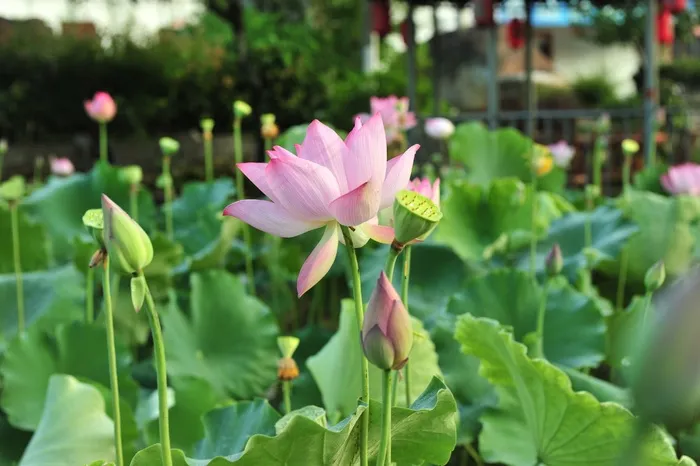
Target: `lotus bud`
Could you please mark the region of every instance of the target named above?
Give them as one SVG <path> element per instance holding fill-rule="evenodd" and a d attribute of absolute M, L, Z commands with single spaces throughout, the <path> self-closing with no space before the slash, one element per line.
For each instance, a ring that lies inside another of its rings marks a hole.
<path fill-rule="evenodd" d="M 291 358 L 298 347 L 300 342 L 299 338 L 291 336 L 282 336 L 277 338 L 277 343 L 281 353 L 284 358 Z"/>
<path fill-rule="evenodd" d="M 449 119 L 441 117 L 430 118 L 425 121 L 425 131 L 428 136 L 434 139 L 443 140 L 449 139 L 455 131 L 455 126 Z"/>
<path fill-rule="evenodd" d="M 132 304 L 136 312 L 139 312 L 143 304 L 147 290 L 147 283 L 145 278 L 142 274 L 131 278 L 130 285 Z"/>
<path fill-rule="evenodd" d="M 115 117 L 117 110 L 116 104 L 110 95 L 105 92 L 96 92 L 92 100 L 84 102 L 84 107 L 89 117 L 98 122 L 103 123 L 108 123 Z"/>
<path fill-rule="evenodd" d="M 261 116 L 261 136 L 265 139 L 275 139 L 279 134 L 279 129 L 275 122 L 275 115 L 270 113 Z"/>
<path fill-rule="evenodd" d="M 213 131 L 215 124 L 214 120 L 211 118 L 204 118 L 200 120 L 200 126 L 201 128 L 204 133 L 210 133 Z"/>
<path fill-rule="evenodd" d="M 156 180 L 156 186 L 161 189 L 165 189 L 173 185 L 172 176 L 168 173 L 164 173 L 160 175 L 159 175 Z"/>
<path fill-rule="evenodd" d="M 138 223 L 133 220 L 127 213 L 103 193 L 102 198 L 102 208 L 104 219 L 104 241 L 111 260 L 119 265 L 124 272 L 131 274 L 139 273 L 153 260 L 153 249 L 150 239 Z"/>
<path fill-rule="evenodd" d="M 645 275 L 644 282 L 647 292 L 653 292 L 657 290 L 662 286 L 664 282 L 666 277 L 665 268 L 663 260 L 660 260 L 650 267 L 647 271 Z"/>
<path fill-rule="evenodd" d="M 15 175 L 10 178 L 6 181 L 0 184 L 0 197 L 5 200 L 9 202 L 17 202 L 22 199 L 25 193 L 25 182 L 23 177 L 19 175 Z"/>
<path fill-rule="evenodd" d="M 131 165 L 125 167 L 121 169 L 120 174 L 121 179 L 127 183 L 132 186 L 139 185 L 142 181 L 143 175 L 142 168 L 137 165 Z"/>
<path fill-rule="evenodd" d="M 636 154 L 640 149 L 639 143 L 637 141 L 630 139 L 626 139 L 622 141 L 621 145 L 625 156 L 630 156 Z"/>
<path fill-rule="evenodd" d="M 178 141 L 172 138 L 168 137 L 164 137 L 159 140 L 160 149 L 163 155 L 169 157 L 174 155 L 179 151 L 180 145 Z"/>
<path fill-rule="evenodd" d="M 396 240 L 400 245 L 404 245 L 416 239 L 422 240 L 430 234 L 442 218 L 442 214 L 438 206 L 430 199 L 414 191 L 402 190 L 397 195 L 393 205 L 395 236 Z"/>
<path fill-rule="evenodd" d="M 559 244 L 555 243 L 548 254 L 545 261 L 546 269 L 548 275 L 552 277 L 556 276 L 560 274 L 563 268 L 563 258 L 561 250 Z"/>
<path fill-rule="evenodd" d="M 90 231 L 93 237 L 100 247 L 101 250 L 105 248 L 103 236 L 104 224 L 104 219 L 102 209 L 89 209 L 84 214 L 82 218 L 83 223 Z"/>
<path fill-rule="evenodd" d="M 8 143 L 6 139 L 0 139 L 0 156 L 4 156 L 7 153 L 8 149 Z"/>
<path fill-rule="evenodd" d="M 374 365 L 383 370 L 399 370 L 404 366 L 408 359 L 413 343 L 413 331 L 411 319 L 398 294 L 384 272 L 382 271 L 368 303 L 362 329 L 362 343 L 365 356 Z"/>
<path fill-rule="evenodd" d="M 240 100 L 236 100 L 233 104 L 233 113 L 236 118 L 244 118 L 248 116 L 252 113 L 252 109 L 250 105 L 245 102 Z"/>

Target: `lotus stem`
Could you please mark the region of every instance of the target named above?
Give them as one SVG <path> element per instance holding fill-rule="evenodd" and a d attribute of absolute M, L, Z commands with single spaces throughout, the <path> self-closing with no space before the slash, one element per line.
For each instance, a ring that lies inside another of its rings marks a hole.
<path fill-rule="evenodd" d="M 248 224 L 244 223 L 241 225 L 244 241 L 246 245 L 245 258 L 246 273 L 247 277 L 249 294 L 254 296 L 256 292 L 255 289 L 254 270 L 252 252 L 252 241 L 250 231 Z M 243 162 L 242 136 L 241 133 L 241 117 L 236 116 L 234 119 L 234 156 L 236 165 Z M 244 199 L 244 184 L 243 173 L 239 170 L 234 168 L 236 176 L 236 193 L 238 201 Z"/>
<path fill-rule="evenodd" d="M 353 280 L 353 294 L 356 318 L 358 326 L 359 337 L 358 341 L 361 341 L 361 331 L 363 323 L 364 313 L 364 306 L 362 297 L 361 280 L 359 267 L 356 253 L 353 244 L 349 228 L 341 225 L 341 229 L 348 254 L 350 270 Z M 361 418 L 360 452 L 361 456 L 361 466 L 368 466 L 368 454 L 370 403 L 370 393 L 368 361 L 363 353 L 361 360 L 362 400 L 366 405 L 366 409 Z"/>
<path fill-rule="evenodd" d="M 16 279 L 17 309 L 17 316 L 18 334 L 23 335 L 25 331 L 25 313 L 24 304 L 23 279 L 21 266 L 20 245 L 18 210 L 18 201 L 10 201 L 9 206 L 11 221 L 13 256 L 14 268 Z"/>
<path fill-rule="evenodd" d="M 204 160 L 205 164 L 205 180 L 208 184 L 214 180 L 213 153 L 213 136 L 210 131 L 206 131 L 203 135 Z"/>
<path fill-rule="evenodd" d="M 544 327 L 546 311 L 549 278 L 546 278 L 543 289 L 543 294 L 537 316 L 536 329 L 537 341 L 533 356 L 536 358 L 540 358 L 545 359 L 544 348 Z"/>
<path fill-rule="evenodd" d="M 536 222 L 538 213 L 537 180 L 537 173 L 534 161 L 533 159 L 531 171 L 532 203 L 531 210 L 531 230 L 529 263 L 530 273 L 533 278 L 536 276 L 536 255 L 537 243 Z M 534 152 L 534 144 L 531 147 L 531 152 Z M 531 158 L 534 158 L 534 153 L 532 153 Z"/>
<path fill-rule="evenodd" d="M 625 295 L 626 277 L 627 275 L 629 258 L 627 249 L 623 248 L 620 255 L 620 270 L 618 279 L 618 283 L 616 299 L 616 308 L 619 313 L 624 308 Z"/>
<path fill-rule="evenodd" d="M 392 281 L 395 267 L 396 261 L 401 251 L 401 250 L 397 248 L 392 244 L 390 247 L 385 266 L 384 270 L 386 274 L 389 281 Z"/>
<path fill-rule="evenodd" d="M 404 251 L 404 256 L 401 294 L 403 303 L 410 315 L 410 310 L 408 300 L 408 294 L 410 277 L 411 255 L 412 248 L 408 245 Z M 410 357 L 404 366 L 405 388 L 405 394 L 407 407 L 410 407 L 412 402 L 411 397 L 411 387 L 410 364 Z"/>
<path fill-rule="evenodd" d="M 171 174 L 171 169 L 170 156 L 163 156 L 163 167 L 164 193 L 165 201 L 164 210 L 166 226 L 166 236 L 172 241 L 174 238 L 174 233 L 172 213 L 173 189 L 173 182 Z"/>
<path fill-rule="evenodd" d="M 138 195 L 140 187 L 139 184 L 132 184 L 130 188 L 129 195 L 129 206 L 130 204 L 129 213 L 134 221 L 138 222 Z"/>
<path fill-rule="evenodd" d="M 283 387 L 284 404 L 285 414 L 289 414 L 291 411 L 291 381 L 285 380 L 282 385 Z"/>
<path fill-rule="evenodd" d="M 381 437 L 376 466 L 384 466 L 388 455 L 388 449 L 391 442 L 391 414 L 392 404 L 391 400 L 394 375 L 393 371 L 390 369 L 383 372 L 383 392 L 382 404 Z"/>
<path fill-rule="evenodd" d="M 108 163 L 108 140 L 107 125 L 104 121 L 99 124 L 99 145 L 100 161 L 104 163 Z"/>
<path fill-rule="evenodd" d="M 94 271 L 92 267 L 89 267 L 87 271 L 86 278 L 86 308 L 85 321 L 88 325 L 94 321 Z"/>

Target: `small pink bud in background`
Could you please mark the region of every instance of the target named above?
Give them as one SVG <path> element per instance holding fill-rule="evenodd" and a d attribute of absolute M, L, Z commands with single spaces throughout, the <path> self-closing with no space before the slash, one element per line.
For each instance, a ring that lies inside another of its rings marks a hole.
<path fill-rule="evenodd" d="M 549 276 L 555 276 L 561 273 L 563 266 L 563 258 L 561 250 L 559 244 L 555 243 L 545 259 L 546 270 Z"/>
<path fill-rule="evenodd" d="M 110 95 L 105 92 L 97 92 L 91 101 L 85 101 L 84 104 L 87 114 L 94 120 L 101 123 L 108 123 L 115 117 L 117 110 L 116 104 Z"/>
<path fill-rule="evenodd" d="M 428 178 L 415 178 L 409 182 L 407 189 L 411 191 L 414 191 L 430 199 L 439 207 L 440 205 L 440 179 L 436 178 L 432 185 Z"/>
<path fill-rule="evenodd" d="M 382 370 L 397 370 L 403 367 L 407 361 L 413 344 L 413 331 L 411 319 L 398 294 L 384 272 L 382 271 L 369 301 L 364 319 L 362 331 L 362 341 L 364 353 L 369 361 Z"/>
<path fill-rule="evenodd" d="M 448 118 L 437 117 L 439 118 L 431 118 L 426 120 L 425 125 L 425 131 L 428 136 L 434 139 L 443 140 L 450 138 L 456 129 L 454 125 Z"/>
<path fill-rule="evenodd" d="M 575 149 L 572 145 L 571 147 L 566 141 L 562 140 L 554 144 L 548 146 L 550 152 L 553 158 L 556 165 L 563 168 L 568 168 L 575 154 Z"/>
<path fill-rule="evenodd" d="M 50 157 L 50 165 L 51 171 L 54 175 L 61 176 L 69 176 L 74 173 L 75 169 L 69 158 L 63 157 L 60 158 Z"/>

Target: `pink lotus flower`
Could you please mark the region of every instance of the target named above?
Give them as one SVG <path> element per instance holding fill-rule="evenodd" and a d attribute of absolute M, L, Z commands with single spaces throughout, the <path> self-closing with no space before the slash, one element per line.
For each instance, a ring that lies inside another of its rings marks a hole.
<path fill-rule="evenodd" d="M 453 122 L 446 118 L 439 117 L 437 118 L 430 118 L 425 121 L 425 131 L 428 136 L 434 139 L 444 140 L 449 138 L 456 131 Z"/>
<path fill-rule="evenodd" d="M 380 114 L 383 122 L 386 133 L 386 139 L 389 144 L 394 141 L 400 136 L 400 132 L 416 127 L 417 121 L 414 113 L 409 111 L 409 99 L 406 97 L 399 98 L 393 95 L 385 98 L 377 97 L 371 97 L 370 102 L 371 114 Z M 370 114 L 362 114 L 355 116 L 360 119 L 363 124 L 370 119 Z"/>
<path fill-rule="evenodd" d="M 105 92 L 97 92 L 91 101 L 85 101 L 84 106 L 87 113 L 92 119 L 100 123 L 109 123 L 114 117 L 116 115 L 117 109 L 115 102 L 109 94 Z"/>
<path fill-rule="evenodd" d="M 68 158 L 64 157 L 60 158 L 50 157 L 50 165 L 51 171 L 54 175 L 63 176 L 69 176 L 74 173 L 74 166 Z"/>
<path fill-rule="evenodd" d="M 572 159 L 575 154 L 575 149 L 572 145 L 571 147 L 566 141 L 562 140 L 554 144 L 548 146 L 553 158 L 556 165 L 563 168 L 568 168 L 569 165 Z"/>
<path fill-rule="evenodd" d="M 300 297 L 324 277 L 334 262 L 339 241 L 343 241 L 338 224 L 356 228 L 375 219 L 379 210 L 391 206 L 397 193 L 408 183 L 418 145 L 414 145 L 403 154 L 387 162 L 387 145 L 381 116 L 377 114 L 363 125 L 358 118 L 354 127 L 344 142 L 333 130 L 316 120 L 309 125 L 303 144 L 296 146 L 297 156 L 278 146 L 269 151 L 270 163 L 239 163 L 238 167 L 270 200 L 242 200 L 225 207 L 224 215 L 236 217 L 260 230 L 280 237 L 293 237 L 314 229 L 325 227 L 324 236 L 302 266 L 297 282 L 297 292 Z M 353 247 L 361 247 L 369 240 L 366 236 L 356 233 L 353 237 Z"/>
<path fill-rule="evenodd" d="M 668 172 L 661 177 L 661 183 L 668 192 L 675 195 L 684 194 L 696 196 L 700 195 L 700 165 L 692 163 L 687 163 L 669 168 Z"/>

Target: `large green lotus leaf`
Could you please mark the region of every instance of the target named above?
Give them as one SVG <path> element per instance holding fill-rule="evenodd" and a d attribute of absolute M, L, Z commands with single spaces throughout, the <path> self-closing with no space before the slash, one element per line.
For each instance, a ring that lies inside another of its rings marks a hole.
<path fill-rule="evenodd" d="M 630 375 L 631 362 L 630 358 L 637 352 L 643 334 L 645 314 L 653 315 L 654 310 L 653 303 L 649 303 L 645 297 L 634 296 L 627 308 L 608 317 L 608 348 L 607 361 L 610 366 L 621 373 L 623 379 Z"/>
<path fill-rule="evenodd" d="M 45 224 L 34 220 L 27 216 L 27 208 L 21 204 L 18 209 L 18 231 L 21 271 L 26 272 L 44 270 L 50 266 L 50 249 Z M 14 262 L 11 217 L 9 207 L 5 204 L 0 204 L 0 274 L 7 274 L 14 273 Z"/>
<path fill-rule="evenodd" d="M 209 382 L 219 397 L 232 396 L 238 399 L 250 398 L 264 392 L 276 379 L 276 366 L 279 353 L 276 342 L 278 326 L 275 318 L 266 306 L 254 297 L 247 295 L 242 284 L 238 278 L 222 270 L 212 270 L 192 274 L 190 278 L 190 318 L 173 306 L 162 316 L 165 332 L 166 351 L 168 362 L 168 372 L 173 377 L 191 376 L 201 378 Z"/>
<path fill-rule="evenodd" d="M 4 383 L 4 389 L 0 398 L 0 404 L 14 426 L 27 430 L 36 429 L 39 424 L 50 378 L 53 374 L 61 373 L 96 382 L 107 387 L 110 386 L 107 357 L 106 333 L 104 328 L 95 324 L 88 325 L 79 321 L 59 326 L 53 335 L 47 334 L 37 328 L 33 328 L 22 338 L 14 339 L 8 347 L 0 370 Z M 138 387 L 131 377 L 129 369 L 131 361 L 129 350 L 117 341 L 120 397 L 135 407 Z"/>
<path fill-rule="evenodd" d="M 161 452 L 161 448 L 160 444 L 154 444 L 138 452 L 131 461 L 130 466 L 163 466 Z M 192 463 L 188 463 L 182 450 L 176 449 L 172 449 L 172 454 L 173 466 L 192 466 Z M 202 466 L 206 465 L 208 463 L 204 463 Z"/>
<path fill-rule="evenodd" d="M 497 388 L 500 403 L 497 409 L 491 409 L 482 415 L 483 428 L 479 438 L 479 449 L 485 462 L 521 466 L 544 464 L 551 466 L 566 466 L 576 464 L 591 466 L 619 466 L 622 454 L 628 449 L 638 422 L 635 417 L 623 407 L 614 403 L 601 403 L 588 392 L 574 392 L 567 375 L 543 359 L 532 360 L 527 357 L 525 346 L 514 341 L 511 333 L 504 329 L 494 320 L 465 315 L 459 318 L 455 337 L 461 343 L 463 352 L 479 358 L 481 362 L 480 373 Z M 672 445 L 659 429 L 654 428 L 644 441 L 641 464 L 652 466 L 691 465 L 696 464 L 686 457 L 679 463 Z"/>
<path fill-rule="evenodd" d="M 144 273 L 147 279 L 149 287 L 153 295 L 156 300 L 164 299 L 167 295 L 172 286 L 172 276 L 176 273 L 178 266 L 183 265 L 183 247 L 178 243 L 167 238 L 165 234 L 160 232 L 156 232 L 151 239 L 154 251 L 153 261 L 144 269 Z M 124 281 L 128 281 L 126 276 L 123 275 Z"/>
<path fill-rule="evenodd" d="M 572 367 L 595 367 L 604 359 L 606 329 L 602 311 L 595 300 L 575 290 L 564 278 L 549 280 L 547 286 L 544 331 L 544 353 L 550 361 Z M 452 298 L 448 306 L 448 312 L 454 315 L 472 314 L 478 317 L 487 317 L 513 328 L 515 338 L 520 341 L 524 341 L 526 335 L 536 330 L 538 314 L 543 297 L 543 290 L 527 272 L 514 269 L 496 269 L 484 275 L 476 277 L 469 282 L 463 291 Z"/>
<path fill-rule="evenodd" d="M 338 420 L 354 411 L 361 394 L 361 382 L 359 370 L 361 364 L 362 352 L 353 301 L 343 300 L 338 331 L 323 348 L 320 352 L 308 359 L 306 364 L 321 392 L 324 404 L 331 422 Z M 418 397 L 435 375 L 441 375 L 434 346 L 418 319 L 413 319 L 413 329 L 419 336 L 414 337 L 414 345 L 409 357 L 410 362 L 412 399 Z M 379 369 L 370 364 L 370 397 L 381 399 L 381 387 L 382 375 Z M 397 403 L 405 406 L 405 380 L 399 380 L 397 391 Z"/>
<path fill-rule="evenodd" d="M 38 326 L 44 329 L 49 329 L 61 322 L 65 322 L 84 315 L 84 278 L 72 265 L 60 268 L 23 274 L 23 281 L 25 320 L 27 326 Z M 3 310 L 0 314 L 0 355 L 9 342 L 17 334 L 17 304 L 16 279 L 14 274 L 0 275 L 0 300 L 3 304 Z"/>
<path fill-rule="evenodd" d="M 272 436 L 276 434 L 275 425 L 281 418 L 280 414 L 270 406 L 267 400 L 256 399 L 252 401 L 237 402 L 208 412 L 204 417 L 205 434 L 197 446 L 196 451 L 193 457 L 203 459 L 229 455 L 233 452 L 242 452 L 251 436 L 257 434 Z"/>
<path fill-rule="evenodd" d="M 408 307 L 411 315 L 424 319 L 445 308 L 449 297 L 460 289 L 464 283 L 467 272 L 464 262 L 448 247 L 431 243 L 421 243 L 411 247 L 411 262 Z M 368 301 L 381 272 L 384 268 L 390 246 L 382 246 L 372 250 L 364 251 L 360 261 L 363 298 Z M 393 279 L 393 283 L 396 290 L 401 290 L 402 274 L 406 255 L 404 251 L 397 261 Z"/>
<path fill-rule="evenodd" d="M 51 178 L 48 183 L 28 196 L 24 202 L 29 214 L 46 226 L 49 235 L 54 256 L 60 263 L 72 260 L 73 254 L 74 236 L 90 236 L 82 221 L 82 217 L 86 210 L 101 207 L 101 194 L 106 194 L 122 207 L 128 210 L 129 202 L 129 185 L 120 179 L 119 167 L 101 163 L 97 163 L 90 173 L 77 173 L 67 178 Z M 138 194 L 139 212 L 139 222 L 148 230 L 152 227 L 155 208 L 151 194 L 143 188 Z"/>
<path fill-rule="evenodd" d="M 512 235 L 529 237 L 532 224 L 532 188 L 521 181 L 510 178 L 496 180 L 484 187 L 470 183 L 464 180 L 457 180 L 448 184 L 445 198 L 441 203 L 443 217 L 434 235 L 435 241 L 450 246 L 458 256 L 465 260 L 479 261 L 483 260 L 485 250 L 504 235 Z M 554 195 L 543 192 L 537 192 L 539 214 L 536 219 L 535 230 L 538 236 L 544 235 L 552 221 L 562 215 L 562 202 Z"/>
<path fill-rule="evenodd" d="M 336 466 L 345 466 L 359 463 L 359 415 L 366 410 L 361 405 L 353 414 L 339 423 L 330 427 L 323 426 L 315 409 L 313 418 L 301 411 L 277 425 L 278 434 L 274 436 L 258 434 L 250 437 L 243 452 L 238 452 L 211 460 L 189 460 L 190 466 Z M 456 407 L 453 396 L 441 380 L 434 378 L 423 393 L 415 401 L 410 408 L 396 407 L 392 408 L 392 460 L 399 465 L 447 464 L 455 445 L 456 417 Z M 382 404 L 371 399 L 368 454 L 373 465 L 379 447 Z"/>
<path fill-rule="evenodd" d="M 546 238 L 538 242 L 536 254 L 536 273 L 542 277 L 545 273 L 545 259 L 555 243 L 560 246 L 564 260 L 562 273 L 572 281 L 576 280 L 577 272 L 586 266 L 586 258 L 584 254 L 586 222 L 589 218 L 591 231 L 591 248 L 597 251 L 600 256 L 600 261 L 610 261 L 616 258 L 627 240 L 638 231 L 637 226 L 624 219 L 622 211 L 610 206 L 603 205 L 589 213 L 585 212 L 569 213 L 552 222 Z M 529 270 L 530 264 L 529 251 L 524 251 L 518 260 L 518 267 Z"/>
<path fill-rule="evenodd" d="M 111 460 L 115 457 L 113 423 L 106 413 L 103 397 L 97 389 L 68 375 L 58 374 L 51 377 L 46 391 L 45 403 L 39 402 L 43 407 L 40 422 L 18 466 L 74 466 L 92 462 L 96 458 L 103 458 Z"/>
<path fill-rule="evenodd" d="M 700 220 L 700 199 L 688 196 L 674 197 L 667 197 L 649 192 L 629 190 L 628 195 L 620 198 L 618 202 L 625 215 L 639 226 L 639 233 L 632 238 L 627 246 L 628 254 L 627 274 L 628 282 L 642 283 L 647 269 L 660 259 L 664 260 L 667 274 L 674 276 L 684 273 L 691 263 L 696 244 L 695 227 Z"/>

